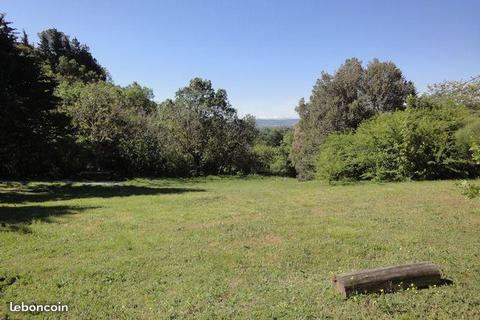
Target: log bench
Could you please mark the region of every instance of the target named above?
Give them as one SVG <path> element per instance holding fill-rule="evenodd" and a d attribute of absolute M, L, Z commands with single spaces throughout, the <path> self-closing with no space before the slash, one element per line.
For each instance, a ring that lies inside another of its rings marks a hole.
<path fill-rule="evenodd" d="M 424 288 L 435 285 L 440 285 L 445 283 L 441 276 L 440 270 L 436 265 L 431 262 L 421 262 L 417 263 L 373 269 L 362 270 L 354 272 L 337 275 L 333 276 L 333 285 L 344 297 L 348 297 L 354 294 L 361 293 L 378 293 L 391 292 L 409 287 Z"/>

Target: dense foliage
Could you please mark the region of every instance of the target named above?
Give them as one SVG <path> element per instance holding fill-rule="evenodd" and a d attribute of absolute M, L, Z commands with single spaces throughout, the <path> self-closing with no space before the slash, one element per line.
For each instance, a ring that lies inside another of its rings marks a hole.
<path fill-rule="evenodd" d="M 4 15 L 0 15 L 0 177 L 77 177 L 92 173 L 107 173 L 113 176 L 186 176 L 257 173 L 266 175 L 297 176 L 301 179 L 309 179 L 315 176 L 331 180 L 391 180 L 475 177 L 479 175 L 478 150 L 480 143 L 480 79 L 476 77 L 468 81 L 448 81 L 430 86 L 427 94 L 417 99 L 414 85 L 405 79 L 401 71 L 394 63 L 372 60 L 365 66 L 356 58 L 347 59 L 334 74 L 323 73 L 314 86 L 309 101 L 301 100 L 296 108 L 301 118 L 294 128 L 256 128 L 253 116 L 239 117 L 223 89 L 215 89 L 209 80 L 194 77 L 186 87 L 178 90 L 174 98 L 159 103 L 155 102 L 152 90 L 136 83 L 123 87 L 114 84 L 107 71 L 93 56 L 88 46 L 56 29 L 49 29 L 39 33 L 39 43 L 31 45 L 25 32 L 20 40 Z"/>
<path fill-rule="evenodd" d="M 66 124 L 66 118 L 57 112 L 57 100 L 54 94 L 56 83 L 52 78 L 42 73 L 40 61 L 31 47 L 26 44 L 18 43 L 13 30 L 5 19 L 4 15 L 0 14 L 0 157 L 0 176 L 31 176 L 41 172 L 56 173 L 56 166 L 50 161 L 58 156 L 57 149 L 60 145 Z"/>
<path fill-rule="evenodd" d="M 373 119 L 365 122 L 353 133 L 336 133 L 329 136 L 320 147 L 317 163 L 317 173 L 318 177 L 330 180 L 359 180 L 366 179 L 385 180 L 434 179 L 464 177 L 472 177 L 478 174 L 478 166 L 472 157 L 470 139 L 465 139 L 466 133 L 470 127 L 475 128 L 478 122 L 474 121 L 465 107 L 434 102 L 428 98 L 409 98 L 407 110 L 380 114 Z"/>
<path fill-rule="evenodd" d="M 2 140 L 0 144 L 0 177 L 28 177 L 34 175 L 64 177 L 75 177 L 85 173 L 108 172 L 115 176 L 136 175 L 183 175 L 230 174 L 254 172 L 253 144 L 256 136 L 255 121 L 251 116 L 239 118 L 236 111 L 229 103 L 226 91 L 221 89 L 215 91 L 210 81 L 197 78 L 193 79 L 188 86 L 179 90 L 174 100 L 168 100 L 159 104 L 155 103 L 152 90 L 135 83 L 123 88 L 112 83 L 107 72 L 90 53 L 88 46 L 56 29 L 49 29 L 40 33 L 38 46 L 31 45 L 25 33 L 19 42 L 14 30 L 1 14 L 0 19 L 0 105 L 0 119 Z"/>
<path fill-rule="evenodd" d="M 251 159 L 251 148 L 255 135 L 255 128 L 254 119 L 249 117 L 243 119 L 239 118 L 235 109 L 231 107 L 225 90 L 214 90 L 210 81 L 196 78 L 190 82 L 189 86 L 181 89 L 177 92 L 174 100 L 167 100 L 159 105 L 158 122 L 165 130 L 166 151 L 168 155 L 170 171 L 177 175 L 229 174 L 239 172 L 245 173 L 249 171 Z"/>
<path fill-rule="evenodd" d="M 293 133 L 292 129 L 279 127 L 281 128 L 261 128 L 255 143 L 254 150 L 255 165 L 254 166 L 255 172 L 262 174 L 270 175 L 295 176 L 295 170 L 290 160 L 291 148 L 293 137 Z"/>
<path fill-rule="evenodd" d="M 61 85 L 56 91 L 62 102 L 60 110 L 71 118 L 71 124 L 75 131 L 75 144 L 72 148 L 75 156 L 72 155 L 71 172 L 83 171 L 108 170 L 121 174 L 161 174 L 164 166 L 161 143 L 162 136 L 161 129 L 154 121 L 156 106 L 151 99 L 152 95 L 151 90 L 135 83 L 124 88 L 105 82 L 86 83 L 78 82 L 72 85 Z"/>
<path fill-rule="evenodd" d="M 76 135 L 77 156 L 77 170 L 108 170 L 123 175 L 178 175 L 183 176 L 213 174 L 247 173 L 250 169 L 252 160 L 251 150 L 255 134 L 254 120 L 248 117 L 241 119 L 237 116 L 236 110 L 229 105 L 225 90 L 214 90 L 210 81 L 197 78 L 191 81 L 190 85 L 178 91 L 175 100 L 168 100 L 158 105 L 152 101 L 153 95 L 151 90 L 135 83 L 126 87 L 120 87 L 108 82 L 62 84 L 57 91 L 62 101 L 61 110 L 69 116 Z"/>
<path fill-rule="evenodd" d="M 43 31 L 39 33 L 39 43 L 35 53 L 43 59 L 45 72 L 56 76 L 61 80 L 71 82 L 78 81 L 89 82 L 101 80 L 105 81 L 108 77 L 106 70 L 100 65 L 90 52 L 88 46 L 79 42 L 76 38 L 70 39 L 70 37 L 62 32 L 54 28 Z"/>
<path fill-rule="evenodd" d="M 364 69 L 359 59 L 353 58 L 347 60 L 332 76 L 324 71 L 312 90 L 310 101 L 306 102 L 302 99 L 296 109 L 300 116 L 300 120 L 295 129 L 292 159 L 300 179 L 312 178 L 315 168 L 314 156 L 325 137 L 332 132 L 351 130 L 357 128 L 361 122 L 380 112 L 392 111 L 405 108 L 403 104 L 407 96 L 416 92 L 412 83 L 405 80 L 400 70 L 391 62 L 381 62 L 376 59 L 372 61 Z"/>
<path fill-rule="evenodd" d="M 480 197 L 480 185 L 463 180 L 461 184 L 462 192 L 464 196 L 471 199 Z M 480 144 L 477 142 L 473 142 L 471 147 L 470 150 L 472 153 L 472 158 L 475 163 L 480 166 Z"/>

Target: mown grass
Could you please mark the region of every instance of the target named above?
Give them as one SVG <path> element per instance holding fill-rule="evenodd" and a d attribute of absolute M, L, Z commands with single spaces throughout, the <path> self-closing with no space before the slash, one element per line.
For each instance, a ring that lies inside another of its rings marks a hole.
<path fill-rule="evenodd" d="M 90 185 L 55 183 L 4 183 L 0 185 L 0 277 L 19 278 L 11 284 L 0 287 L 0 317 L 20 318 L 127 319 L 241 318 L 248 319 L 313 319 L 317 318 L 412 319 L 480 319 L 480 201 L 464 199 L 454 181 L 329 186 L 320 182 L 302 182 L 281 178 L 208 178 L 188 180 L 135 180 L 116 185 Z M 334 273 L 428 260 L 440 265 L 445 277 L 453 281 L 453 285 L 421 290 L 411 290 L 381 295 L 362 295 L 346 300 L 333 291 L 330 280 Z M 54 303 L 60 301 L 70 306 L 70 313 L 34 315 L 8 312 L 9 301 L 31 303 Z"/>

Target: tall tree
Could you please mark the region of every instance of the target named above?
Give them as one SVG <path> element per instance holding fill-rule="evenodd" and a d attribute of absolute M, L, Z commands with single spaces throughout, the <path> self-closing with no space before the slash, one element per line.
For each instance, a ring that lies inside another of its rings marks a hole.
<path fill-rule="evenodd" d="M 18 43 L 14 30 L 6 20 L 4 14 L 0 14 L 0 166 L 0 176 L 20 177 L 35 174 L 43 174 L 52 169 L 52 154 L 56 144 L 61 138 L 62 131 L 66 126 L 66 118 L 57 112 L 57 99 L 52 95 L 56 84 L 54 80 L 44 75 L 41 71 L 40 63 L 33 53 L 27 42 L 22 44 Z"/>
<path fill-rule="evenodd" d="M 346 60 L 332 76 L 324 71 L 313 88 L 310 100 L 306 103 L 302 98 L 296 109 L 301 119 L 295 127 L 291 158 L 301 179 L 311 179 L 314 172 L 314 156 L 323 140 L 330 132 L 352 130 L 358 127 L 361 122 L 380 112 L 392 111 L 404 108 L 404 101 L 409 94 L 416 94 L 412 83 L 405 80 L 400 70 L 391 62 L 381 62 L 375 59 L 368 64 L 366 70 L 360 61 L 354 57 Z"/>
<path fill-rule="evenodd" d="M 225 89 L 214 90 L 210 81 L 198 78 L 194 78 L 187 87 L 180 89 L 176 94 L 175 100 L 168 100 L 159 105 L 160 121 L 166 130 L 172 156 L 177 164 L 177 172 L 190 175 L 228 173 L 233 170 L 238 169 L 239 165 L 232 155 L 239 159 L 245 157 L 253 143 L 254 136 L 252 132 L 252 121 L 239 119 L 236 110 L 230 106 Z"/>
<path fill-rule="evenodd" d="M 129 107 L 134 109 L 139 112 L 147 114 L 154 114 L 157 110 L 157 103 L 153 102 L 154 96 L 152 89 L 140 85 L 136 82 L 133 83 L 123 88 L 124 94 L 126 95 L 127 103 Z"/>
<path fill-rule="evenodd" d="M 50 71 L 62 80 L 71 82 L 76 81 L 89 82 L 101 80 L 104 81 L 108 79 L 107 71 L 102 67 L 92 55 L 88 46 L 79 42 L 75 37 L 71 41 L 69 36 L 54 28 L 39 32 L 39 43 L 36 50 L 45 62 Z"/>
<path fill-rule="evenodd" d="M 403 109 L 406 96 L 415 94 L 415 88 L 412 82 L 405 79 L 401 71 L 394 63 L 389 61 L 385 62 L 381 62 L 377 59 L 373 59 L 368 65 L 365 71 L 363 86 L 363 94 L 365 95 L 367 102 L 367 109 L 371 110 L 374 113 L 381 112 L 394 111 L 398 109 Z"/>

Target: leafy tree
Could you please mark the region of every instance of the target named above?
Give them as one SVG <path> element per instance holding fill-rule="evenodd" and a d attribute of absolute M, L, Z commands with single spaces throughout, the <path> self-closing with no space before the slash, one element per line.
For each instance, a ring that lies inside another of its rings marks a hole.
<path fill-rule="evenodd" d="M 309 179 L 313 177 L 315 165 L 313 157 L 325 137 L 330 133 L 338 131 L 347 131 L 356 129 L 360 123 L 378 113 L 403 109 L 405 100 L 408 95 L 414 94 L 415 90 L 412 83 L 405 80 L 400 70 L 391 62 L 381 62 L 376 59 L 370 62 L 365 70 L 358 58 L 347 59 L 333 75 L 323 72 L 313 88 L 310 100 L 306 103 L 302 98 L 296 109 L 300 116 L 300 120 L 295 129 L 294 133 L 293 150 L 291 157 L 300 179 Z"/>
<path fill-rule="evenodd" d="M 368 63 L 364 77 L 363 88 L 367 101 L 367 109 L 374 113 L 392 111 L 403 109 L 406 97 L 415 94 L 415 87 L 411 81 L 406 81 L 400 69 L 392 62 L 381 62 L 377 59 L 375 59 Z"/>
<path fill-rule="evenodd" d="M 154 114 L 157 110 L 157 103 L 153 102 L 154 96 L 152 89 L 145 87 L 143 87 L 136 82 L 131 83 L 133 84 L 127 86 L 122 89 L 126 97 L 128 106 L 134 109 L 138 112 L 148 114 Z"/>
<path fill-rule="evenodd" d="M 85 84 L 78 82 L 74 84 L 64 84 L 59 87 L 58 94 L 63 100 L 62 110 L 71 118 L 75 133 L 77 143 L 80 148 L 81 156 L 77 157 L 81 163 L 76 164 L 81 168 L 92 170 L 113 170 L 122 174 L 154 173 L 158 174 L 163 168 L 160 143 L 162 137 L 159 129 L 155 126 L 153 113 L 155 103 L 151 99 L 151 91 L 136 84 L 123 88 L 107 82 L 97 82 Z"/>
<path fill-rule="evenodd" d="M 31 175 L 52 173 L 59 169 L 55 167 L 54 159 L 56 150 L 67 125 L 66 118 L 56 112 L 57 100 L 54 96 L 55 81 L 41 72 L 40 63 L 34 54 L 26 38 L 22 43 L 18 43 L 14 30 L 6 20 L 4 14 L 0 14 L 0 142 L 0 176 L 23 177 Z"/>
<path fill-rule="evenodd" d="M 263 144 L 277 147 L 281 145 L 285 134 L 293 129 L 285 127 L 276 127 L 272 128 L 268 127 L 266 127 L 264 128 L 259 129 L 258 135 L 256 141 L 257 144 Z"/>
<path fill-rule="evenodd" d="M 161 104 L 159 110 L 159 119 L 161 126 L 166 129 L 170 156 L 172 160 L 171 164 L 177 174 L 191 175 L 229 173 L 238 170 L 239 163 L 235 163 L 237 158 L 242 159 L 248 157 L 254 137 L 252 121 L 239 119 L 235 110 L 228 101 L 226 91 L 221 89 L 215 91 L 210 81 L 198 78 L 191 80 L 189 85 L 177 91 L 175 99 L 166 101 Z"/>
<path fill-rule="evenodd" d="M 251 115 L 247 115 L 243 118 L 235 117 L 232 123 L 228 124 L 224 142 L 226 145 L 224 149 L 226 154 L 224 155 L 225 163 L 220 167 L 223 173 L 240 174 L 252 173 L 254 161 L 252 151 L 255 139 L 258 133 L 256 126 L 256 119 Z"/>
<path fill-rule="evenodd" d="M 427 95 L 436 100 L 449 100 L 457 104 L 464 105 L 475 113 L 480 113 L 480 75 L 467 81 L 446 81 L 428 86 Z"/>
<path fill-rule="evenodd" d="M 292 129 L 288 128 L 262 128 L 257 137 L 254 148 L 255 162 L 255 172 L 263 174 L 269 174 L 287 176 L 293 176 L 296 174 L 289 158 L 291 151 L 292 140 L 293 136 Z"/>

